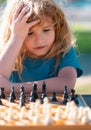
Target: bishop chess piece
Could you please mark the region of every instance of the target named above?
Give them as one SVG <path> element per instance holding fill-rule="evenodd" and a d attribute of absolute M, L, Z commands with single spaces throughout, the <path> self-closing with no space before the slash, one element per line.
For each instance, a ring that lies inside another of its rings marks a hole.
<path fill-rule="evenodd" d="M 4 88 L 1 87 L 0 90 L 0 98 L 5 99 Z"/>

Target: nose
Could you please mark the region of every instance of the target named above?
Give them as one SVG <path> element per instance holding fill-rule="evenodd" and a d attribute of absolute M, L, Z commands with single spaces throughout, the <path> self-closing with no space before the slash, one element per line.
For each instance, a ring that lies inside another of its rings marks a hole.
<path fill-rule="evenodd" d="M 39 33 L 41 34 L 37 34 L 36 37 L 36 43 L 42 43 L 44 40 L 43 34 Z"/>

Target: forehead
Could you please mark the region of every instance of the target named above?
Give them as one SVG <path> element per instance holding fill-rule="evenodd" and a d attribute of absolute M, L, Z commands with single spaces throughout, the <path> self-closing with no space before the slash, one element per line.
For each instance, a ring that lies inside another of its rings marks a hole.
<path fill-rule="evenodd" d="M 30 29 L 32 29 L 36 27 L 44 27 L 53 26 L 53 23 L 50 17 L 46 16 L 44 18 L 40 20 L 40 22 Z"/>

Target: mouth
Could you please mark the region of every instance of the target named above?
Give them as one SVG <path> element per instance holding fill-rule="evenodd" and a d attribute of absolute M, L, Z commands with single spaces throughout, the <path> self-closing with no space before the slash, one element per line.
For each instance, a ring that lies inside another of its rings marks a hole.
<path fill-rule="evenodd" d="M 47 46 L 39 46 L 34 48 L 35 49 L 40 49 L 38 50 L 45 48 Z"/>

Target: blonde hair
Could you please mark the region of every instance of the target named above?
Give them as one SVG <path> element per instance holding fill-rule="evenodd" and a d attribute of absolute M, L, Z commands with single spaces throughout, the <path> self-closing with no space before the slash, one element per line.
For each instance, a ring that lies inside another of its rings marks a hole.
<path fill-rule="evenodd" d="M 22 0 L 26 6 L 27 3 L 30 6 L 31 3 L 34 11 L 34 12 L 31 17 L 32 19 L 33 20 L 39 18 L 40 18 L 42 22 L 42 20 L 45 15 L 49 16 L 52 20 L 54 25 L 56 37 L 55 36 L 55 41 L 52 47 L 48 53 L 44 56 L 44 59 L 47 59 L 51 57 L 56 57 L 56 63 L 55 67 L 57 67 L 60 61 L 60 54 L 64 54 L 65 55 L 67 51 L 68 51 L 71 46 L 73 42 L 72 32 L 71 31 L 68 24 L 64 14 L 63 12 L 57 4 L 52 0 Z M 0 34 L 2 34 L 0 40 L 0 44 L 3 46 L 0 46 L 0 50 L 2 49 L 9 39 L 10 37 L 10 21 L 12 16 L 14 12 L 16 7 L 18 4 L 20 0 L 9 0 L 9 1 L 6 6 L 6 9 L 4 11 L 4 15 L 2 16 L 1 23 Z M 16 68 L 19 73 L 22 71 L 23 67 L 22 62 L 26 54 L 26 50 L 23 46 L 19 54 L 19 55 L 16 60 L 14 67 L 15 70 Z M 28 18 L 27 22 L 30 22 L 30 18 Z M 3 44 L 3 45 L 1 44 L 2 42 Z"/>

